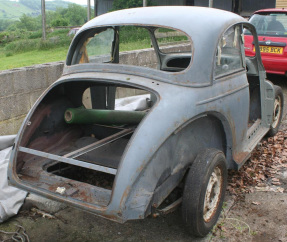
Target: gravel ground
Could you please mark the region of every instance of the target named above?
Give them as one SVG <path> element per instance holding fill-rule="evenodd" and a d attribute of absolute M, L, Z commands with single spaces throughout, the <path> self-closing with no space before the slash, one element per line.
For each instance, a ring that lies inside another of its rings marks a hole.
<path fill-rule="evenodd" d="M 222 214 L 214 231 L 206 237 L 202 239 L 190 237 L 186 232 L 181 220 L 180 211 L 178 210 L 171 214 L 157 218 L 148 218 L 138 221 L 130 221 L 124 224 L 119 224 L 70 207 L 65 208 L 51 215 L 42 216 L 35 211 L 25 210 L 16 216 L 4 223 L 0 224 L 0 230 L 5 231 L 14 231 L 18 228 L 17 225 L 23 226 L 31 241 L 51 242 L 58 241 L 163 241 L 256 241 L 260 242 L 269 241 L 279 241 L 283 242 L 287 241 L 287 170 L 282 169 L 276 176 L 281 181 L 281 187 L 285 188 L 284 193 L 269 191 L 259 191 L 255 189 L 252 193 L 246 194 L 239 199 L 227 194 Z M 283 88 L 285 97 L 285 103 L 287 100 L 287 78 L 275 76 L 269 76 L 268 78 Z M 287 104 L 285 106 L 284 119 L 280 130 L 287 128 L 286 111 Z M 0 233 L 0 241 L 12 236 Z"/>

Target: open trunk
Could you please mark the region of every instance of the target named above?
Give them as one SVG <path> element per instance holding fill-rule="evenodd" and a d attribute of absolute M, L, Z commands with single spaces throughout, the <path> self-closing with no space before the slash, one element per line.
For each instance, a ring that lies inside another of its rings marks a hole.
<path fill-rule="evenodd" d="M 19 137 L 20 138 L 16 160 L 16 172 L 21 180 L 37 188 L 46 190 L 84 202 L 105 206 L 109 203 L 115 176 L 120 165 L 121 159 L 134 131 L 155 101 L 155 96 L 148 91 L 140 88 L 108 82 L 90 81 L 72 81 L 62 83 L 52 88 L 35 108 L 31 111 Z"/>

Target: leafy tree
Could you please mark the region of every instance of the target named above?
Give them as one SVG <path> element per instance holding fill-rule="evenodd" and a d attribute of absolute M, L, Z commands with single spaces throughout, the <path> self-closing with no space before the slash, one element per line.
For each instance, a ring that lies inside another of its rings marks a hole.
<path fill-rule="evenodd" d="M 114 0 L 113 2 L 113 6 L 112 10 L 126 9 L 127 8 L 142 7 L 143 5 L 143 0 Z M 148 0 L 147 2 L 148 6 L 154 5 L 152 0 Z"/>
<path fill-rule="evenodd" d="M 87 12 L 86 8 L 76 4 L 69 4 L 68 8 L 65 9 L 61 9 L 60 13 L 63 18 L 67 20 L 69 23 L 69 25 L 76 26 L 83 25 L 87 20 Z"/>
<path fill-rule="evenodd" d="M 36 18 L 31 17 L 25 14 L 24 14 L 20 17 L 20 21 L 16 23 L 17 28 L 19 29 L 31 31 L 34 31 L 40 28 L 41 28 L 41 23 L 39 18 L 38 17 Z"/>
<path fill-rule="evenodd" d="M 62 18 L 58 18 L 53 20 L 52 20 L 50 25 L 53 27 L 66 26 L 68 26 L 69 23 L 67 19 Z"/>
<path fill-rule="evenodd" d="M 9 28 L 8 27 L 12 25 L 15 21 L 10 20 L 0 19 L 0 32 L 5 30 Z"/>

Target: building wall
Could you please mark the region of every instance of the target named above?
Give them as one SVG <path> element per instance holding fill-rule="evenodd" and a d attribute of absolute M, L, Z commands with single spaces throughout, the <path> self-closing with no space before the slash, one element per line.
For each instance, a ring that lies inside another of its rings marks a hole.
<path fill-rule="evenodd" d="M 253 1 L 247 0 L 241 0 L 242 2 L 240 14 L 244 16 L 250 16 L 254 11 L 267 8 L 275 8 L 276 2 L 276 0 L 251 0 Z"/>
<path fill-rule="evenodd" d="M 219 1 L 214 0 L 213 3 L 213 7 L 216 8 L 225 10 L 230 11 L 232 11 L 232 0 L 223 0 Z M 194 5 L 197 6 L 201 6 L 208 7 L 209 5 L 209 0 L 194 0 Z"/>
<path fill-rule="evenodd" d="M 98 0 L 97 9 L 97 15 L 100 15 L 108 12 L 111 11 L 111 10 L 113 6 L 113 0 Z"/>
<path fill-rule="evenodd" d="M 287 8 L 287 0 L 277 0 L 276 3 L 276 8 Z"/>
<path fill-rule="evenodd" d="M 180 6 L 185 5 L 185 0 L 176 0 L 178 1 L 170 0 L 154 0 L 155 4 L 159 6 L 178 6 L 178 5 Z"/>

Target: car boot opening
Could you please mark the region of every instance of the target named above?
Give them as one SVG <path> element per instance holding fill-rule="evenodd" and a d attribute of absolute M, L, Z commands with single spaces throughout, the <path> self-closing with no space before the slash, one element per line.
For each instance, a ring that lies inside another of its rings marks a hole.
<path fill-rule="evenodd" d="M 96 198 L 100 193 L 107 192 L 100 195 L 102 202 L 106 204 L 109 200 L 115 176 L 125 149 L 136 128 L 145 117 L 156 100 L 156 95 L 142 88 L 107 82 L 89 81 L 72 81 L 63 83 L 50 90 L 30 115 L 24 127 L 18 149 L 17 160 L 17 174 L 21 180 L 35 185 L 39 188 L 48 190 L 63 195 L 68 195 L 76 199 L 89 202 L 97 203 Z"/>

